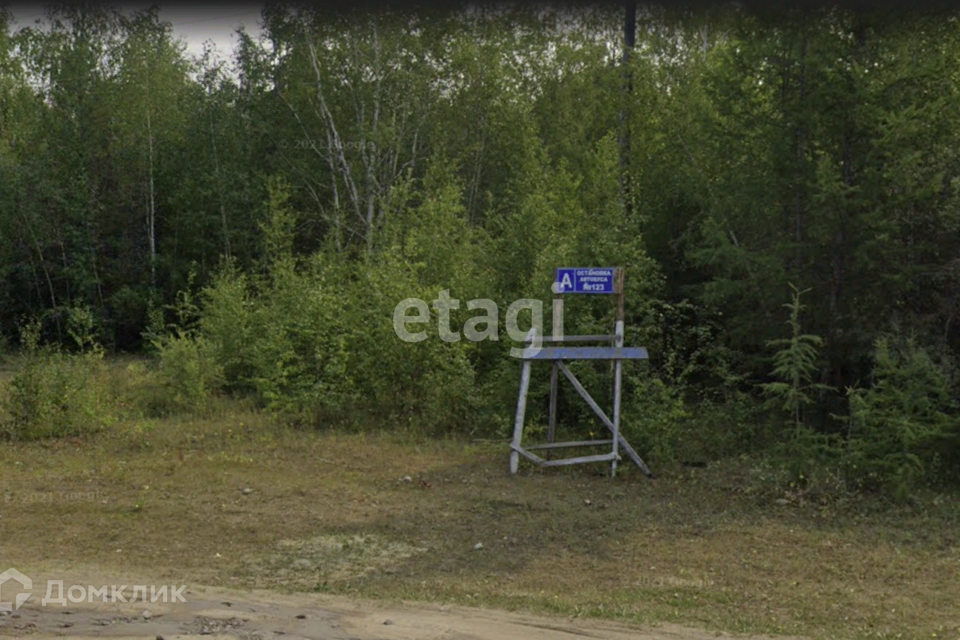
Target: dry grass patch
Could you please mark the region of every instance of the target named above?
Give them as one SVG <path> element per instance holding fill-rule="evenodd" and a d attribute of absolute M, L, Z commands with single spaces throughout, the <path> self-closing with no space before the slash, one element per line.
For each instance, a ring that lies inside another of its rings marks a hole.
<path fill-rule="evenodd" d="M 343 534 L 339 535 L 323 535 L 304 540 L 280 540 L 276 546 L 276 552 L 265 557 L 254 557 L 246 565 L 250 575 L 269 575 L 272 582 L 298 590 L 314 590 L 330 583 L 365 577 L 378 573 L 394 573 L 403 562 L 429 550 L 425 547 L 419 547 L 400 541 L 391 541 L 374 534 Z"/>

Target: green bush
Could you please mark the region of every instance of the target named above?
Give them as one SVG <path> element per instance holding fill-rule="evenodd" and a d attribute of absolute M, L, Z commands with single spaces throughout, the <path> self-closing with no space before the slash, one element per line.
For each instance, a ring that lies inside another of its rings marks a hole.
<path fill-rule="evenodd" d="M 422 328 L 429 337 L 422 342 L 408 343 L 401 340 L 394 331 L 393 310 L 405 298 L 420 298 L 429 304 L 439 293 L 418 282 L 414 267 L 386 255 L 375 263 L 362 266 L 354 286 L 360 295 L 348 296 L 342 314 L 341 330 L 345 340 L 345 372 L 349 372 L 349 384 L 358 401 L 362 401 L 362 413 L 394 428 L 414 429 L 433 434 L 473 431 L 477 424 L 476 417 L 480 400 L 473 364 L 481 346 L 462 337 L 458 342 L 443 342 L 438 335 L 436 315 L 432 313 L 431 324 Z"/>
<path fill-rule="evenodd" d="M 659 427 L 659 440 L 664 443 L 666 434 L 670 433 L 668 440 L 673 442 L 676 456 L 682 461 L 701 462 L 754 451 L 770 440 L 769 421 L 764 419 L 760 403 L 747 390 L 746 376 L 735 373 L 740 364 L 738 355 L 723 343 L 720 312 L 685 300 L 671 302 L 653 299 L 643 311 L 641 324 L 635 330 L 636 340 L 647 346 L 650 356 L 650 374 L 662 380 L 663 390 L 648 395 L 647 389 L 640 393 L 640 411 L 659 411 L 649 403 L 661 402 L 665 421 L 673 422 L 669 428 Z M 681 397 L 684 402 L 682 407 L 676 403 Z"/>
<path fill-rule="evenodd" d="M 678 454 L 683 461 L 705 461 L 766 451 L 777 434 L 778 424 L 767 417 L 759 401 L 747 393 L 728 388 L 719 398 L 713 390 L 704 393 L 704 397 L 698 400 L 688 401 L 687 405 L 690 415 L 683 433 Z"/>
<path fill-rule="evenodd" d="M 22 365 L 10 381 L 3 402 L 5 419 L 1 427 L 6 436 L 13 440 L 28 440 L 79 435 L 99 430 L 110 421 L 111 409 L 104 393 L 95 383 L 94 377 L 102 370 L 103 353 L 89 338 L 83 319 L 90 315 L 80 311 L 71 314 L 70 332 L 78 343 L 86 346 L 87 350 L 77 355 L 62 353 L 58 347 L 41 345 L 39 339 L 41 327 L 39 322 L 28 323 L 20 333 L 23 350 Z"/>
<path fill-rule="evenodd" d="M 260 406 L 283 415 L 290 422 L 301 424 L 318 424 L 334 420 L 343 414 L 352 397 L 350 380 L 346 373 L 346 336 L 339 310 L 343 303 L 337 291 L 327 284 L 327 276 L 317 264 L 305 264 L 300 273 L 290 263 L 273 263 L 267 275 L 258 278 L 243 276 L 228 266 L 203 293 L 204 308 L 199 333 L 206 342 L 210 356 L 221 368 L 224 388 L 230 392 L 253 395 Z"/>
<path fill-rule="evenodd" d="M 849 482 L 859 488 L 875 489 L 884 488 L 901 498 L 920 485 L 945 476 L 944 455 L 960 433 L 954 382 L 949 373 L 954 369 L 948 362 L 938 362 L 914 340 L 883 336 L 875 341 L 872 387 L 853 389 L 849 392 L 850 412 L 844 466 Z"/>
<path fill-rule="evenodd" d="M 419 261 L 398 257 L 405 247 L 357 260 L 336 254 L 320 252 L 309 259 L 294 259 L 291 248 L 292 225 L 283 185 L 273 184 L 262 231 L 270 252 L 262 273 L 243 275 L 228 265 L 202 293 L 203 311 L 198 333 L 208 342 L 210 356 L 222 367 L 224 387 L 232 392 L 253 394 L 260 406 L 281 415 L 287 422 L 305 426 L 381 424 L 389 428 L 422 429 L 431 433 L 449 432 L 470 422 L 478 403 L 472 360 L 480 348 L 466 340 L 450 345 L 433 336 L 429 341 L 411 345 L 400 340 L 393 330 L 393 311 L 398 302 L 411 296 L 432 300 L 438 291 L 423 283 L 426 274 L 438 279 L 448 275 L 457 283 L 454 271 L 469 268 L 469 261 L 451 246 L 443 263 L 425 271 Z M 434 234 L 444 212 L 427 198 L 423 215 L 433 216 L 420 230 Z M 406 250 L 432 246 L 416 232 L 407 235 Z"/>
<path fill-rule="evenodd" d="M 628 385 L 632 388 L 631 392 L 623 397 L 624 405 L 624 414 L 622 420 L 622 430 L 624 435 L 640 453 L 648 465 L 662 465 L 674 462 L 682 451 L 681 446 L 689 421 L 690 413 L 678 388 L 665 384 L 659 377 L 647 376 L 626 376 Z"/>
<path fill-rule="evenodd" d="M 218 361 L 214 345 L 202 335 L 200 324 L 201 313 L 189 289 L 177 293 L 177 303 L 167 308 L 175 314 L 177 321 L 163 328 L 160 316 L 156 314 L 145 336 L 158 356 L 159 366 L 154 377 L 157 382 L 154 393 L 148 404 L 148 413 L 155 415 L 167 415 L 177 413 L 202 413 L 207 409 L 211 396 L 222 388 L 224 376 L 222 363 Z M 193 282 L 195 272 L 191 269 L 189 283 Z"/>
<path fill-rule="evenodd" d="M 162 414 L 185 413 L 202 413 L 208 406 L 208 400 L 222 385 L 222 368 L 213 356 L 209 342 L 202 337 L 179 333 L 162 340 L 157 346 L 160 356 L 158 375 L 161 393 L 157 399 L 155 410 Z"/>
<path fill-rule="evenodd" d="M 229 391 L 243 391 L 252 389 L 251 381 L 255 378 L 253 348 L 256 340 L 263 339 L 258 333 L 263 328 L 255 325 L 256 318 L 249 292 L 249 280 L 228 263 L 214 278 L 211 284 L 203 290 L 203 311 L 200 323 L 202 334 L 209 340 L 213 356 L 223 370 L 224 388 Z"/>

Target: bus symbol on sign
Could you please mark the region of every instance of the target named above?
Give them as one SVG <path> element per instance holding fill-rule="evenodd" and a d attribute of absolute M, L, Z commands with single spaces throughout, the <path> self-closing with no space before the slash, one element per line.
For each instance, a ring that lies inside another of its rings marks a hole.
<path fill-rule="evenodd" d="M 555 293 L 585 293 L 608 294 L 615 293 L 615 268 L 558 268 L 556 272 Z"/>

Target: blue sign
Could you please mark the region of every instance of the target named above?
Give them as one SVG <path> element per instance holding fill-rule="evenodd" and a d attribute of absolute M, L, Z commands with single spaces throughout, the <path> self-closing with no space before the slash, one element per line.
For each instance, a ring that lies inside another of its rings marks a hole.
<path fill-rule="evenodd" d="M 614 293 L 614 268 L 557 268 L 555 293 L 586 293 L 609 294 Z"/>

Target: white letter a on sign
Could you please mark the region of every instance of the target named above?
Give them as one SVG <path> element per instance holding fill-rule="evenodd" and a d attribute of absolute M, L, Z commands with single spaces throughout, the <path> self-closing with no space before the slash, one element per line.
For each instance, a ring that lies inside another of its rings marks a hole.
<path fill-rule="evenodd" d="M 573 288 L 573 284 L 570 277 L 570 273 L 564 273 L 560 285 L 560 291 L 562 292 Z"/>

